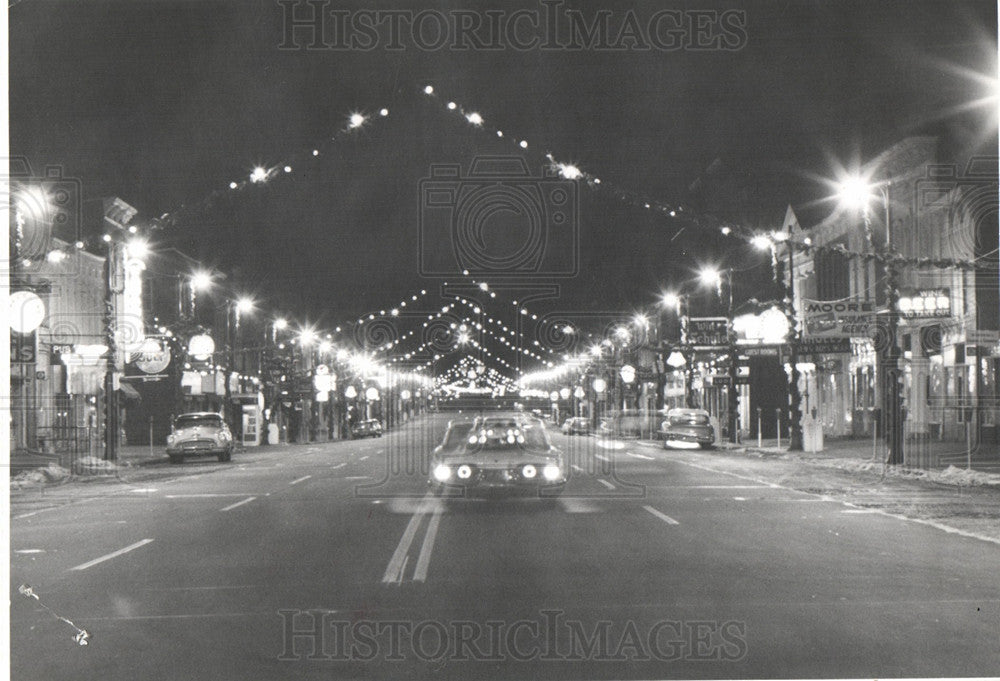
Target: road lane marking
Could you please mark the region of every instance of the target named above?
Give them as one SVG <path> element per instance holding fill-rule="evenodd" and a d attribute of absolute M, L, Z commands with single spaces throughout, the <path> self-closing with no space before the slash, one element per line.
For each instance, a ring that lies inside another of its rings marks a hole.
<path fill-rule="evenodd" d="M 647 460 L 655 460 L 655 458 L 653 457 L 635 453 L 631 452 L 627 452 L 628 455 L 634 458 L 642 459 Z"/>
<path fill-rule="evenodd" d="M 828 496 L 809 492 L 751 477 L 696 464 L 679 458 L 671 458 L 679 463 L 698 469 L 762 484 L 770 487 L 808 496 L 810 498 L 790 500 L 794 501 L 817 502 L 828 502 L 838 503 L 851 508 L 858 508 L 855 504 Z M 931 527 L 947 533 L 1000 545 L 1000 539 L 986 535 L 957 528 L 937 521 L 919 518 L 913 518 L 879 509 L 872 509 L 872 513 L 899 520 L 911 522 Z"/>
<path fill-rule="evenodd" d="M 369 477 L 370 476 L 365 476 L 361 475 L 363 476 L 348 476 L 344 478 L 344 480 L 351 481 L 368 479 Z"/>
<path fill-rule="evenodd" d="M 599 454 L 594 454 L 594 458 L 607 462 L 611 462 L 611 459 L 603 455 Z"/>
<path fill-rule="evenodd" d="M 736 496 L 732 498 L 734 499 L 732 500 L 741 501 L 746 501 L 746 497 Z"/>
<path fill-rule="evenodd" d="M 579 472 L 583 472 L 584 469 L 579 466 L 575 464 L 571 464 L 571 468 L 576 471 Z"/>
<path fill-rule="evenodd" d="M 441 517 L 441 507 L 439 504 L 435 509 L 430 519 L 418 557 L 413 576 L 413 581 L 418 582 L 425 582 L 429 563 Z"/>
<path fill-rule="evenodd" d="M 15 554 L 36 554 L 45 553 L 45 549 L 21 549 L 17 550 L 13 550 Z"/>
<path fill-rule="evenodd" d="M 662 520 L 668 524 L 673 525 L 679 525 L 679 522 L 654 508 L 650 506 L 646 505 L 642 507 L 653 515 Z"/>
<path fill-rule="evenodd" d="M 209 498 L 232 497 L 241 497 L 246 495 L 245 491 L 244 493 L 212 493 L 190 494 L 183 494 L 165 495 L 165 498 L 171 499 L 186 498 Z"/>
<path fill-rule="evenodd" d="M 429 495 L 424 497 L 423 501 L 413 514 L 388 564 L 382 580 L 385 583 L 399 583 L 402 578 L 402 573 L 409 549 L 412 543 L 423 516 L 430 507 L 432 499 Z"/>
<path fill-rule="evenodd" d="M 359 458 L 359 461 L 364 461 L 368 459 L 370 457 L 367 455 Z"/>
<path fill-rule="evenodd" d="M 331 466 L 331 470 L 335 470 L 343 467 L 347 465 L 346 463 L 340 463 L 333 466 Z"/>
<path fill-rule="evenodd" d="M 607 488 L 612 490 L 616 487 L 611 483 L 603 479 L 599 478 L 596 480 Z"/>
<path fill-rule="evenodd" d="M 141 547 L 154 541 L 152 538 L 145 538 L 135 543 L 123 548 L 74 567 L 69 569 L 76 571 L 81 571 L 116 557 L 124 554 Z"/>
<path fill-rule="evenodd" d="M 295 485 L 306 480 L 311 478 L 313 476 L 311 475 L 306 475 L 290 482 L 289 485 Z"/>
<path fill-rule="evenodd" d="M 251 502 L 257 498 L 256 496 L 251 496 L 243 500 L 230 505 L 221 509 L 220 508 L 220 512 L 226 512 L 234 509 L 238 507 Z"/>

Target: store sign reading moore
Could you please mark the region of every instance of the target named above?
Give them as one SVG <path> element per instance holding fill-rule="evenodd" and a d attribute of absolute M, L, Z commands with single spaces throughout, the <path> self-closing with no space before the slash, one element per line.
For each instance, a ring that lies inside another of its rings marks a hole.
<path fill-rule="evenodd" d="M 804 336 L 809 337 L 838 338 L 865 337 L 869 336 L 869 329 L 875 325 L 875 303 L 871 301 L 822 301 L 804 300 Z"/>

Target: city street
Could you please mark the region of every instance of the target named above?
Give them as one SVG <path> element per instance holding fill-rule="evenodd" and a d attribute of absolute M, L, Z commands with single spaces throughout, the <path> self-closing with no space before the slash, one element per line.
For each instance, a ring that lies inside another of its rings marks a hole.
<path fill-rule="evenodd" d="M 568 486 L 560 498 L 442 499 L 427 495 L 426 458 L 450 416 L 435 413 L 373 439 L 247 450 L 225 465 L 210 460 L 153 466 L 139 479 L 90 487 L 64 505 L 24 511 L 13 498 L 11 642 L 12 674 L 17 679 L 514 678 L 668 678 L 986 676 L 1000 670 L 1000 581 L 1000 545 L 843 504 L 835 499 L 718 471 L 709 452 L 674 451 L 649 443 L 551 435 L 574 464 Z M 89 632 L 89 646 L 77 646 L 72 627 L 44 610 L 42 604 Z M 40 601 L 15 595 L 20 584 L 29 584 Z"/>

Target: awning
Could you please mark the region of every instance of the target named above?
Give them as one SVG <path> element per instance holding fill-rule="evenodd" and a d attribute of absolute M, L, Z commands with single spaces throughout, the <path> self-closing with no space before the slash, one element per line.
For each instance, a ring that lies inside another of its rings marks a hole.
<path fill-rule="evenodd" d="M 119 389 L 125 398 L 130 400 L 141 401 L 141 395 L 135 388 L 126 382 L 122 382 Z"/>

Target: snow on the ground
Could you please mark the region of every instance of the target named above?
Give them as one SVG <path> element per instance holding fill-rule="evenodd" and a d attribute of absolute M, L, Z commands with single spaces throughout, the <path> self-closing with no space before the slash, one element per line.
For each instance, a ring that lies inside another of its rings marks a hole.
<path fill-rule="evenodd" d="M 44 484 L 54 482 L 60 482 L 69 477 L 70 471 L 55 464 L 50 464 L 45 467 L 36 468 L 24 471 L 11 478 L 10 485 L 15 488 L 20 488 L 26 486 Z"/>

